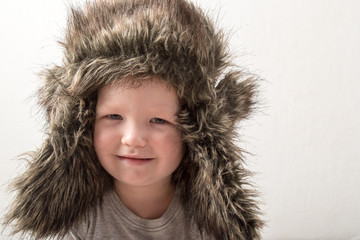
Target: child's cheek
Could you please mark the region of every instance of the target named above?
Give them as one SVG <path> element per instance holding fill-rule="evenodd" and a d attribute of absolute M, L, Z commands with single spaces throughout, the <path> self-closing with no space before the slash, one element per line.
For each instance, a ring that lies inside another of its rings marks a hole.
<path fill-rule="evenodd" d="M 100 149 L 105 149 L 110 146 L 109 145 L 114 137 L 114 131 L 111 131 L 109 127 L 105 126 L 107 125 L 105 124 L 100 121 L 95 123 L 94 134 L 94 147 L 97 154 Z"/>
<path fill-rule="evenodd" d="M 183 151 L 184 147 L 183 141 L 180 135 L 180 134 L 176 128 L 167 129 L 169 130 L 162 134 L 160 134 L 156 144 L 153 144 L 159 148 L 162 152 L 166 154 L 169 159 L 171 159 L 171 161 L 180 163 L 181 159 L 182 159 L 184 150 Z"/>

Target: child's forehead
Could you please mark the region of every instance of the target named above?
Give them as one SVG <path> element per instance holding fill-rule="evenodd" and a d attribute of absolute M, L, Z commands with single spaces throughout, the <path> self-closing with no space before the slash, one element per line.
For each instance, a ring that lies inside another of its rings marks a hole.
<path fill-rule="evenodd" d="M 143 105 L 151 106 L 155 105 L 159 107 L 162 106 L 165 108 L 172 108 L 179 109 L 179 100 L 178 96 L 174 87 L 160 79 L 153 78 L 153 79 L 143 81 L 136 84 L 130 84 L 127 82 L 117 82 L 108 85 L 100 89 L 98 96 L 98 105 L 100 104 L 104 106 L 108 105 L 119 104 L 126 104 L 131 101 L 134 102 L 142 102 Z"/>

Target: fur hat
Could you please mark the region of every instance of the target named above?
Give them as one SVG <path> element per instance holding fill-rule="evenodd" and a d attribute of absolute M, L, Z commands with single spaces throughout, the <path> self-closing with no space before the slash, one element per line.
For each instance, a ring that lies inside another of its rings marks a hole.
<path fill-rule="evenodd" d="M 243 152 L 236 144 L 236 122 L 247 117 L 252 108 L 255 90 L 254 77 L 241 71 L 228 70 L 231 65 L 223 32 L 216 29 L 213 21 L 197 7 L 185 0 L 97 0 L 85 4 L 83 9 L 72 7 L 65 38 L 61 43 L 64 48 L 64 57 L 62 66 L 55 66 L 45 71 L 45 83 L 38 93 L 39 103 L 45 110 L 47 118 L 46 140 L 39 149 L 29 154 L 29 165 L 27 170 L 13 182 L 12 188 L 18 191 L 11 208 L 5 218 L 5 224 L 13 224 L 14 232 L 30 233 L 35 238 L 63 236 L 73 224 L 83 218 L 88 210 L 99 202 L 106 191 L 112 187 L 112 180 L 99 163 L 93 147 L 93 132 L 97 91 L 103 86 L 117 82 L 130 82 L 137 85 L 155 75 L 176 88 L 180 103 L 178 121 L 185 147 L 185 155 L 180 165 L 173 175 L 173 181 L 181 190 L 181 198 L 187 217 L 197 223 L 201 231 L 213 234 L 216 239 L 259 239 L 263 222 L 260 218 L 254 191 L 249 182 L 250 173 L 244 166 Z"/>

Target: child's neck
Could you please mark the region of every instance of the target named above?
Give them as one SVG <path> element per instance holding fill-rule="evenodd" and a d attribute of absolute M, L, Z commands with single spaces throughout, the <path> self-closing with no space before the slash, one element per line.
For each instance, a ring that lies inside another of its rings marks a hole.
<path fill-rule="evenodd" d="M 115 181 L 115 189 L 119 198 L 126 207 L 135 214 L 140 217 L 146 219 L 155 219 L 161 217 L 165 213 L 171 202 L 173 198 L 175 192 L 175 188 L 170 182 L 138 187 L 139 186 L 133 186 Z"/>

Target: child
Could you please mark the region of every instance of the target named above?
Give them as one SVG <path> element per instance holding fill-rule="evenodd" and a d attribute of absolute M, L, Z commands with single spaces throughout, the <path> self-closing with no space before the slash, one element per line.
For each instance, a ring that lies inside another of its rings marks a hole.
<path fill-rule="evenodd" d="M 44 107 L 47 117 L 47 137 L 40 149 L 30 154 L 29 168 L 13 184 L 17 195 L 5 219 L 6 224 L 13 224 L 14 232 L 28 233 L 36 239 L 51 237 L 67 239 L 259 239 L 263 223 L 260 219 L 254 192 L 248 185 L 249 172 L 244 168 L 242 152 L 236 144 L 236 122 L 247 117 L 253 105 L 254 79 L 241 72 L 226 69 L 231 65 L 222 32 L 215 29 L 214 24 L 199 8 L 185 0 L 97 0 L 85 4 L 83 10 L 73 8 L 68 23 L 66 37 L 62 43 L 65 54 L 63 64 L 47 70 L 45 84 L 39 91 L 39 104 Z"/>

